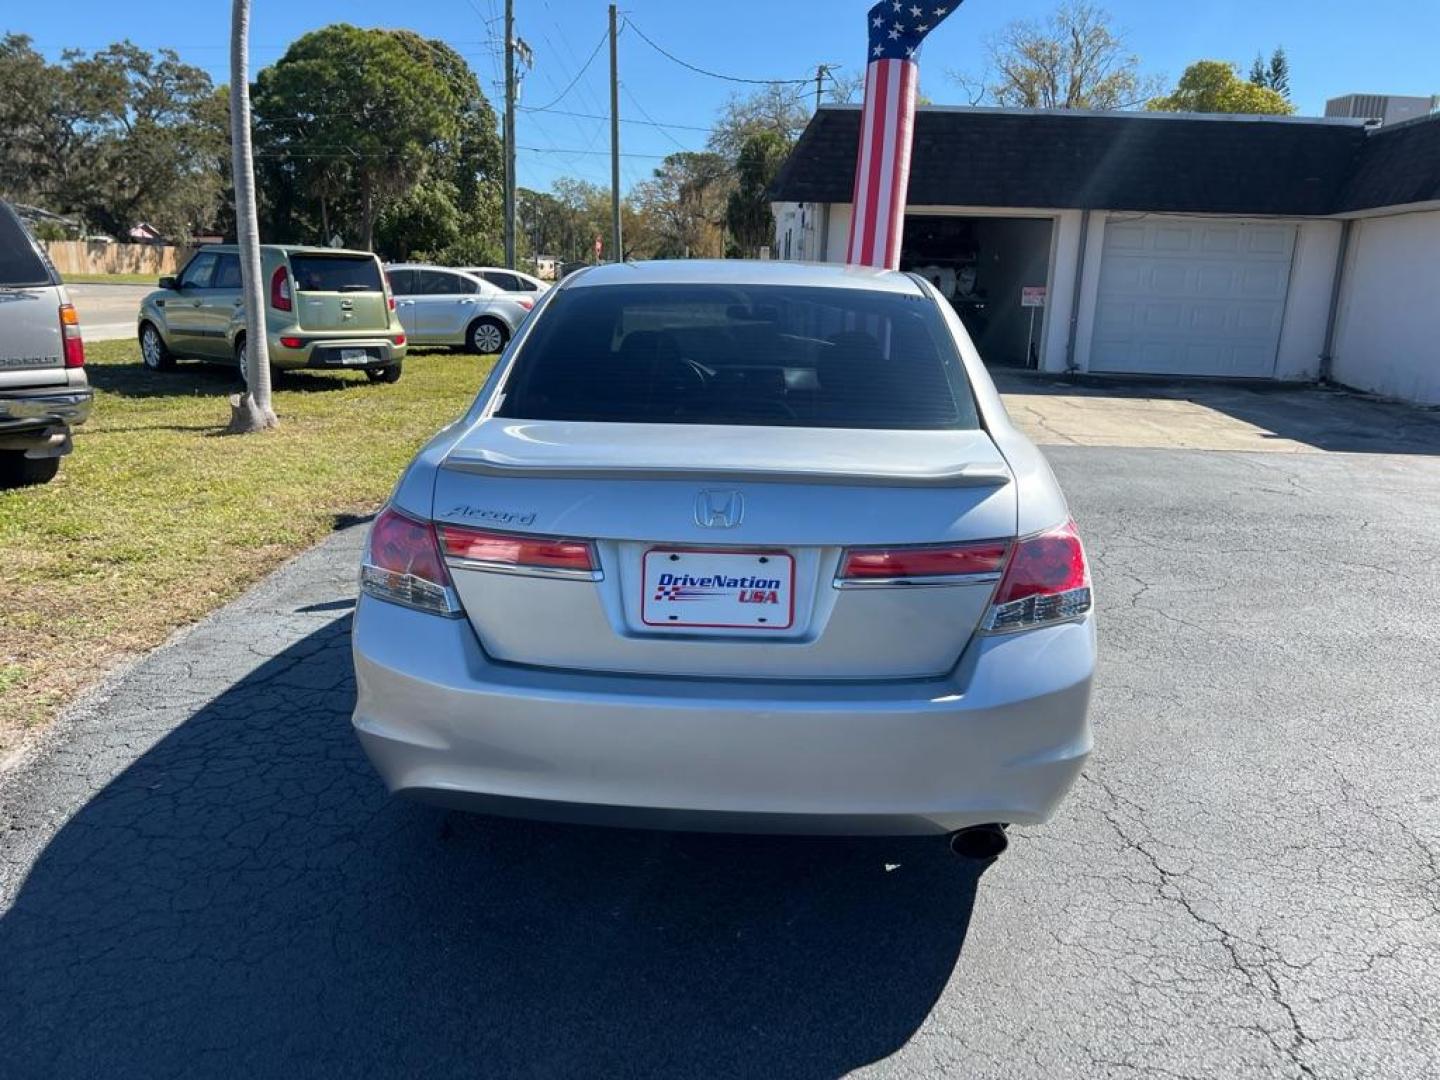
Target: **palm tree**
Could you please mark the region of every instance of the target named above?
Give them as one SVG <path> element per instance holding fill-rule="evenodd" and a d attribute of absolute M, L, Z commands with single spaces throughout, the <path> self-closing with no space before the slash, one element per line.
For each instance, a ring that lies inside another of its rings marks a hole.
<path fill-rule="evenodd" d="M 248 43 L 251 0 L 233 0 L 230 60 L 230 99 L 233 181 L 245 311 L 244 370 L 247 386 L 243 394 L 231 396 L 231 432 L 257 432 L 279 425 L 271 404 L 271 385 L 267 343 L 254 174 L 248 70 Z"/>

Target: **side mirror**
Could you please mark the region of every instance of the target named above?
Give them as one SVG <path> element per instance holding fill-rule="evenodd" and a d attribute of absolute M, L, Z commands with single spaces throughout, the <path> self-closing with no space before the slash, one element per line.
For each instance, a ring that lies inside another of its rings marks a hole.
<path fill-rule="evenodd" d="M 167 275 L 160 277 L 157 284 L 161 290 L 178 291 L 179 287 L 178 279 L 174 276 Z"/>

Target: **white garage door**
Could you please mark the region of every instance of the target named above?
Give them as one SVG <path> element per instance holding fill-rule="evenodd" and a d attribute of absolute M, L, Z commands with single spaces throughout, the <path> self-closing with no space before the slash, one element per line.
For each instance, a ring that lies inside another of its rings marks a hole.
<path fill-rule="evenodd" d="M 1239 377 L 1270 377 L 1274 373 L 1296 234 L 1295 225 L 1215 219 L 1150 217 L 1107 222 L 1090 365 L 1091 371 Z"/>

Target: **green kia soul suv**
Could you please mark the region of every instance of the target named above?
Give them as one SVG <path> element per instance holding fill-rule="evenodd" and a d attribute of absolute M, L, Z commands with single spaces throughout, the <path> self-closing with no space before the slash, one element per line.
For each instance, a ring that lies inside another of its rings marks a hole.
<path fill-rule="evenodd" d="M 372 380 L 386 382 L 399 380 L 407 338 L 395 312 L 395 303 L 379 261 L 373 253 L 325 248 L 263 245 L 261 255 L 269 359 L 273 369 L 363 369 Z M 160 278 L 158 289 L 142 300 L 137 326 L 143 361 L 151 370 L 166 370 L 179 358 L 235 363 L 243 370 L 245 354 L 245 319 L 238 248 L 232 245 L 209 245 L 198 250 L 177 276 Z"/>

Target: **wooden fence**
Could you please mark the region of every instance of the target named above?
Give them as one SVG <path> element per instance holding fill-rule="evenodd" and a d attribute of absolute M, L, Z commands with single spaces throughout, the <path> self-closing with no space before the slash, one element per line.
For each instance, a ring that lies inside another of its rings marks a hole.
<path fill-rule="evenodd" d="M 42 243 L 62 277 L 68 274 L 138 274 L 156 276 L 175 273 L 186 261 L 190 253 L 188 248 L 165 245 L 129 244 L 80 241 L 53 241 Z"/>

